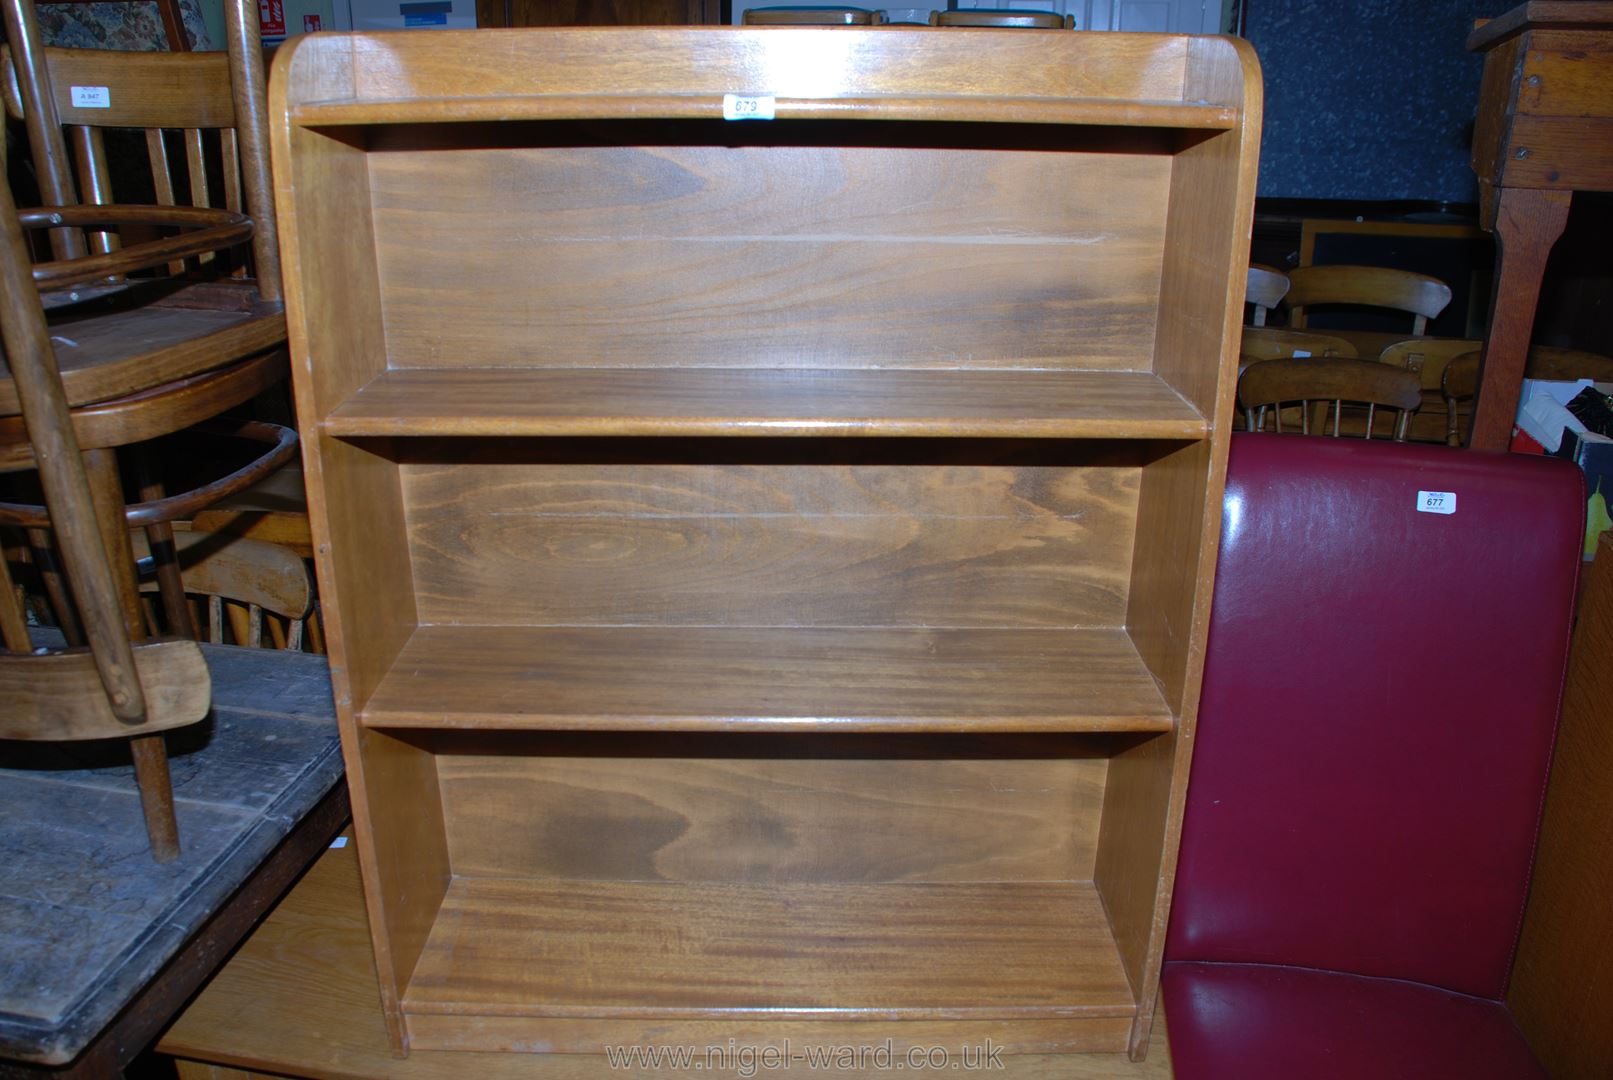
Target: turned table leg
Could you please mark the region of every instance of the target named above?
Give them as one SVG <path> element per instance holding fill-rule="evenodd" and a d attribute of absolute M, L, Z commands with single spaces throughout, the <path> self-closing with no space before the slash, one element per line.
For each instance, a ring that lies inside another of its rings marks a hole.
<path fill-rule="evenodd" d="M 1469 443 L 1474 449 L 1505 451 L 1509 445 L 1543 277 L 1550 251 L 1565 227 L 1571 196 L 1569 191 L 1522 188 L 1501 188 L 1497 194 L 1495 230 L 1498 252 L 1489 328 L 1481 364 L 1481 378 Z"/>

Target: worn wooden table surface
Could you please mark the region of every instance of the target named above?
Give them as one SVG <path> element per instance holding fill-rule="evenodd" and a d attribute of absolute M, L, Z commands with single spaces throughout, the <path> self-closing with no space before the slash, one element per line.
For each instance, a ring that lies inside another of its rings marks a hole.
<path fill-rule="evenodd" d="M 304 844 L 299 865 L 295 841 L 304 827 L 327 830 L 310 843 L 321 846 L 340 821 L 342 767 L 325 658 L 279 651 L 203 646 L 213 679 L 213 711 L 207 721 L 169 735 L 172 774 L 183 852 L 177 861 L 159 865 L 150 858 L 128 752 L 95 744 L 0 744 L 0 867 L 0 1072 L 21 1062 L 48 1065 L 70 1062 L 96 1076 L 117 1070 L 154 1034 L 318 849 Z"/>

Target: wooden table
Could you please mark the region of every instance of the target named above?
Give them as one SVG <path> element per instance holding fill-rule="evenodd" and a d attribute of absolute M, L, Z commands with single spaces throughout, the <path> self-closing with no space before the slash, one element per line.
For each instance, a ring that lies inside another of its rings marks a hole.
<path fill-rule="evenodd" d="M 1498 251 L 1490 323 L 1470 445 L 1500 451 L 1508 447 L 1546 260 L 1566 222 L 1573 190 L 1613 191 L 1613 2 L 1534 0 L 1482 25 L 1468 38 L 1468 49 L 1486 54 L 1472 156 L 1481 196 L 1481 225 L 1496 234 Z"/>
<path fill-rule="evenodd" d="M 175 1056 L 181 1080 L 243 1080 L 268 1075 L 324 1078 L 476 1078 L 486 1080 L 568 1080 L 689 1075 L 690 1071 L 612 1068 L 603 1056 L 510 1054 L 418 1050 L 401 1060 L 392 1056 L 382 1014 L 354 847 L 328 850 L 157 1043 L 158 1051 Z M 1121 1055 L 1008 1056 L 983 1075 L 1023 1080 L 1167 1080 L 1172 1074 L 1163 1016 L 1154 1024 L 1147 1061 L 1134 1064 Z M 848 1076 L 910 1080 L 927 1072 L 907 1069 L 812 1070 L 798 1060 L 790 1069 L 756 1070 L 755 1077 Z M 737 1069 L 707 1068 L 698 1074 L 713 1077 L 741 1076 Z"/>
<path fill-rule="evenodd" d="M 212 680 L 213 709 L 208 721 L 169 734 L 175 804 L 183 841 L 181 857 L 163 865 L 151 860 L 127 753 L 118 762 L 97 744 L 12 744 L 0 769 L 0 804 L 9 810 L 0 825 L 0 1075 L 114 1077 L 159 1032 L 350 816 L 325 658 L 281 651 L 203 645 Z"/>

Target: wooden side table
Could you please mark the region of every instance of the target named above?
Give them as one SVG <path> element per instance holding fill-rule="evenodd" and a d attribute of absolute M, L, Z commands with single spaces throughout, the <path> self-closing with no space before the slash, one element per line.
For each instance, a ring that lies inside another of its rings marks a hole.
<path fill-rule="evenodd" d="M 1566 223 L 1573 190 L 1613 191 L 1613 97 L 1607 90 L 1613 75 L 1613 3 L 1563 0 L 1534 0 L 1478 27 L 1468 40 L 1468 49 L 1486 54 L 1472 156 L 1481 196 L 1481 225 L 1495 233 L 1498 251 L 1490 321 L 1470 446 L 1501 451 L 1508 446 L 1547 257 Z"/>

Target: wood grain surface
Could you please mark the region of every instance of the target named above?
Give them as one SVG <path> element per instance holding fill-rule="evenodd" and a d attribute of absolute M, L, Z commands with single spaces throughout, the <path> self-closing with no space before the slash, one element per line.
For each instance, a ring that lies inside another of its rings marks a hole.
<path fill-rule="evenodd" d="M 623 744 L 617 736 L 540 734 L 442 735 L 429 739 L 437 754 L 446 830 L 457 875 L 566 879 L 719 882 L 766 884 L 903 881 L 1090 881 L 1110 740 L 1045 736 L 963 736 L 915 742 L 899 736 L 659 736 Z"/>
<path fill-rule="evenodd" d="M 190 52 L 179 58 L 163 53 L 121 52 L 50 47 L 41 51 L 49 68 L 55 106 L 61 124 L 135 128 L 230 128 L 237 124 L 225 51 Z M 24 106 L 8 46 L 0 55 L 6 111 L 13 119 L 24 119 Z M 73 86 L 103 86 L 111 82 L 120 87 L 120 93 L 105 96 L 105 107 L 79 107 L 71 91 Z"/>
<path fill-rule="evenodd" d="M 0 714 L 0 738 L 34 740 L 129 738 L 131 734 L 147 735 L 199 722 L 208 714 L 211 685 L 207 668 L 195 641 L 155 641 L 133 645 L 134 668 L 144 695 L 145 713 L 137 727 L 114 716 L 91 654 L 86 649 L 38 656 L 0 654 L 0 696 L 9 704 Z"/>
<path fill-rule="evenodd" d="M 1206 420 L 1166 383 L 1146 373 L 1107 371 L 1059 372 L 1050 371 L 750 369 L 647 367 L 599 369 L 417 369 L 388 371 L 368 383 L 325 421 L 324 430 L 346 437 L 405 435 L 523 436 L 701 436 L 1067 438 L 1195 439 L 1205 435 Z"/>
<path fill-rule="evenodd" d="M 406 37 L 296 40 L 276 60 L 297 105 L 346 100 L 359 106 L 349 122 L 388 122 L 387 103 L 401 104 L 418 116 L 429 116 L 435 105 L 450 116 L 465 116 L 466 99 L 503 99 L 503 119 L 521 119 L 523 99 L 535 97 L 617 97 L 632 105 L 635 96 L 682 97 L 727 93 L 770 93 L 783 98 L 985 96 L 1092 100 L 1100 103 L 1183 102 L 1186 38 L 1151 34 L 1112 34 L 1096 43 L 1086 35 L 1028 35 L 1009 32 L 962 57 L 955 37 L 938 33 L 891 34 L 875 28 L 713 28 L 639 29 L 630 35 L 605 27 L 503 35 L 491 46 L 478 42 L 473 31 L 443 31 L 427 43 Z M 310 115 L 299 123 L 330 123 L 330 116 Z M 1240 98 L 1220 98 L 1205 104 L 1241 105 Z"/>
<path fill-rule="evenodd" d="M 1135 1009 L 1095 892 L 1088 886 L 1065 883 L 856 884 L 767 886 L 636 882 L 548 882 L 502 878 L 457 878 L 451 887 L 406 997 L 410 1013 L 651 1019 L 808 1019 L 815 1015 L 872 1020 L 1129 1017 Z"/>
<path fill-rule="evenodd" d="M 1163 200 L 1171 159 L 1159 153 L 1072 154 L 1068 136 L 1039 150 L 726 145 L 456 149 L 372 154 L 371 178 L 390 363 L 397 368 L 634 366 L 779 367 L 1070 367 L 1147 370 L 1165 224 L 1145 208 Z M 690 137 L 732 140 L 728 127 L 695 127 Z M 621 138 L 668 137 L 631 124 Z M 610 137 L 605 124 L 571 138 Z"/>
<path fill-rule="evenodd" d="M 52 324 L 50 337 L 69 405 L 78 406 L 192 375 L 216 366 L 219 354 L 245 356 L 285 342 L 285 326 L 279 317 L 254 317 L 250 312 L 149 307 L 110 315 L 92 316 Z M 20 412 L 14 383 L 4 376 L 10 371 L 0 359 L 0 416 Z"/>
<path fill-rule="evenodd" d="M 353 845 L 326 853 L 162 1036 L 157 1050 L 175 1056 L 183 1080 L 254 1080 L 271 1075 L 343 1080 L 482 1077 L 491 1080 L 597 1080 L 610 1076 L 674 1077 L 672 1068 L 612 1069 L 603 1055 L 414 1050 L 405 1060 L 393 1056 L 377 1000 L 375 975 L 360 889 L 358 861 Z M 1169 1047 L 1159 1022 L 1147 1062 L 1133 1063 L 1113 1054 L 1006 1054 L 992 1074 L 1010 1080 L 1164 1080 L 1171 1076 Z M 914 1042 L 951 1046 L 958 1021 L 932 1024 L 911 1021 L 901 1024 L 873 1022 L 846 1034 L 845 1044 L 878 1046 L 909 1031 Z M 903 1060 L 900 1069 L 893 1064 L 833 1066 L 813 1072 L 820 1077 L 898 1080 L 911 1074 Z M 688 1045 L 727 1047 L 737 1025 L 716 1023 L 691 1033 Z M 725 1080 L 742 1076 L 740 1061 L 731 1060 L 702 1071 Z M 796 1033 L 797 1048 L 829 1046 L 806 1030 Z M 976 1047 L 992 1034 L 990 1021 L 984 1034 L 970 1036 Z M 471 1018 L 447 1017 L 463 1031 Z M 674 1040 L 663 1036 L 652 1041 L 663 1046 Z"/>
<path fill-rule="evenodd" d="M 1044 627 L 1119 626 L 1124 620 L 1138 469 L 1124 465 L 976 464 L 966 460 L 940 469 L 896 464 L 425 464 L 403 468 L 413 572 L 420 620 L 429 623 L 592 625 Z"/>
<path fill-rule="evenodd" d="M 1613 117 L 1613 103 L 1606 91 L 1613 78 L 1613 31 L 1604 28 L 1599 31 L 1581 30 L 1567 32 L 1539 31 L 1530 34 L 1528 52 L 1524 58 L 1515 104 L 1516 113 L 1540 115 Z M 1612 20 L 1613 8 L 1603 8 Z"/>
<path fill-rule="evenodd" d="M 362 721 L 372 727 L 731 731 L 1166 731 L 1174 719 L 1123 630 L 924 630 L 920 629 L 424 626 L 417 630 L 363 710 Z"/>

